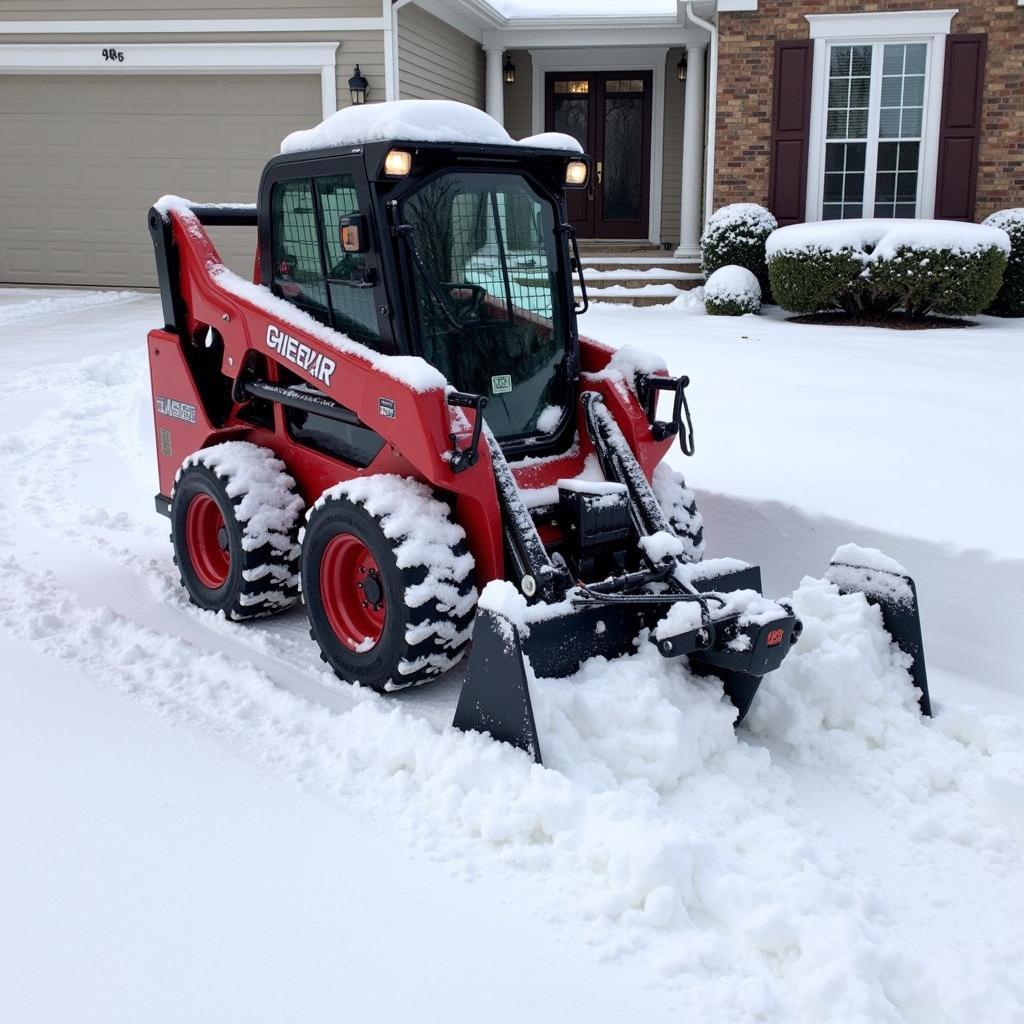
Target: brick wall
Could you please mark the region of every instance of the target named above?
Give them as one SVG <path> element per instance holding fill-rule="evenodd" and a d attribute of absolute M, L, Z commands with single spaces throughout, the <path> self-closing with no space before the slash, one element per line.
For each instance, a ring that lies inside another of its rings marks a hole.
<path fill-rule="evenodd" d="M 771 125 L 772 64 L 776 39 L 809 39 L 809 25 L 804 16 L 810 14 L 949 9 L 948 0 L 760 0 L 757 12 L 732 12 L 720 14 L 719 76 L 714 207 L 740 201 L 767 203 Z M 1017 6 L 1016 0 L 960 0 L 951 33 L 987 33 L 988 45 L 976 209 L 978 220 L 1000 208 L 1024 206 L 1024 7 Z"/>

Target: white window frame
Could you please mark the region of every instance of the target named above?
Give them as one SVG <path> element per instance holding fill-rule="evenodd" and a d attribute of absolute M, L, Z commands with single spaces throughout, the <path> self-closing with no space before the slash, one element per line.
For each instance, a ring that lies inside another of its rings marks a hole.
<path fill-rule="evenodd" d="M 935 210 L 939 135 L 946 39 L 955 9 L 936 11 L 807 16 L 814 45 L 805 220 L 821 220 L 823 194 L 830 51 L 833 45 L 868 45 L 892 43 L 927 43 L 925 89 L 916 206 L 918 218 L 932 218 Z M 873 53 L 871 97 L 869 114 L 868 153 L 865 170 L 864 218 L 873 218 L 882 64 L 880 50 Z"/>

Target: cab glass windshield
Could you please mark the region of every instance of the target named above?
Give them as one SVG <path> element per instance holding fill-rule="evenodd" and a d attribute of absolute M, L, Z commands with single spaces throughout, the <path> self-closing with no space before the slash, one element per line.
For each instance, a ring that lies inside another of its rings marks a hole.
<path fill-rule="evenodd" d="M 402 202 L 402 211 L 415 287 L 419 339 L 423 356 L 440 370 L 456 389 L 488 397 L 485 419 L 499 440 L 552 434 L 561 427 L 568 402 L 565 366 L 569 338 L 563 303 L 557 287 L 557 235 L 554 204 L 535 191 L 527 180 L 516 174 L 460 172 L 443 174 L 429 180 Z"/>

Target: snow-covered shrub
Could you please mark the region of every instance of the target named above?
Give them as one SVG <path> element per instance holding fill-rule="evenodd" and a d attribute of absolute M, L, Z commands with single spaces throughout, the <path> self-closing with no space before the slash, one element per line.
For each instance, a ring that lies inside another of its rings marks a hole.
<path fill-rule="evenodd" d="M 1003 284 L 992 305 L 990 311 L 1003 316 L 1024 317 L 1024 207 L 999 211 L 991 215 L 983 221 L 984 225 L 1000 229 L 1006 232 L 1011 242 L 1011 251 L 1006 270 L 1003 277 Z"/>
<path fill-rule="evenodd" d="M 777 222 L 769 211 L 754 203 L 737 203 L 720 208 L 709 219 L 701 240 L 703 273 L 708 277 L 721 268 L 728 266 L 740 266 L 752 272 L 758 281 L 762 295 L 769 301 L 769 281 L 765 256 L 765 244 L 768 237 L 777 227 Z"/>
<path fill-rule="evenodd" d="M 743 267 L 735 265 L 728 265 L 718 269 L 709 276 L 704 287 L 704 302 L 707 313 L 711 315 L 737 316 L 749 313 L 758 313 L 761 305 L 761 290 L 758 280 L 752 272 Z"/>
<path fill-rule="evenodd" d="M 807 313 L 838 308 L 852 314 L 883 314 L 900 308 L 908 318 L 919 319 L 932 312 L 956 316 L 976 314 L 987 308 L 999 290 L 1010 250 L 1009 236 L 998 228 L 944 221 L 886 220 L 846 220 L 795 225 L 776 230 L 765 245 L 775 301 L 790 312 Z"/>

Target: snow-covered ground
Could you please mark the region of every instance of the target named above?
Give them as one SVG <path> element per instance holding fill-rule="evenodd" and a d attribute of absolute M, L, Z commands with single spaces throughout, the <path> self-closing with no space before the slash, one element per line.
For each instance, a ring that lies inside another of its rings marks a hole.
<path fill-rule="evenodd" d="M 537 683 L 537 713 L 548 769 L 509 748 L 448 730 L 459 679 L 385 700 L 324 675 L 299 611 L 244 627 L 195 610 L 184 601 L 170 558 L 166 521 L 156 516 L 144 334 L 161 319 L 155 295 L 0 290 L 0 621 L 0 907 L 0 1021 L 539 1020 L 765 1022 L 1019 1022 L 1024 1016 L 1024 686 L 1011 653 L 1024 553 L 1017 526 L 1022 332 L 1009 320 L 966 331 L 876 332 L 787 325 L 774 315 L 728 321 L 694 314 L 692 297 L 669 308 L 594 307 L 582 330 L 604 340 L 653 348 L 690 378 L 699 454 L 680 463 L 702 500 L 711 552 L 762 561 L 771 593 L 794 589 L 806 633 L 781 670 L 764 683 L 748 722 L 737 734 L 715 683 L 691 678 L 648 648 L 612 666 L 591 662 L 572 683 Z M 881 547 L 910 567 L 920 582 L 936 719 L 920 721 L 904 671 L 865 603 L 800 575 L 820 575 L 833 547 L 848 540 Z"/>

